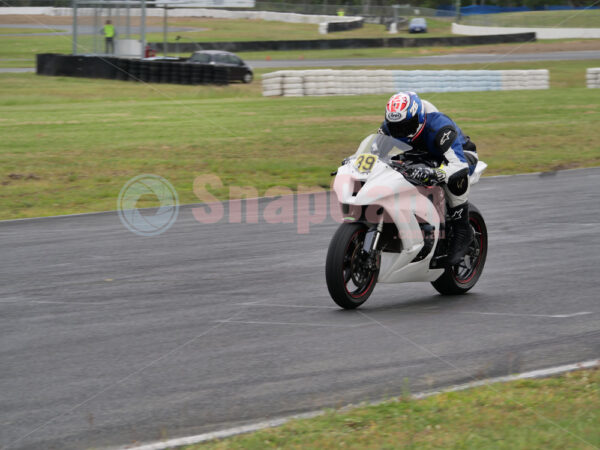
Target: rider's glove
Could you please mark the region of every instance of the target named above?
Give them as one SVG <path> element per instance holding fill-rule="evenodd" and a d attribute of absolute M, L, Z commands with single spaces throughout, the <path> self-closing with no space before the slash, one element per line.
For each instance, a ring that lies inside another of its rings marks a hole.
<path fill-rule="evenodd" d="M 444 170 L 440 168 L 435 169 L 433 168 L 409 168 L 406 172 L 406 176 L 425 185 L 436 185 L 442 183 L 446 181 L 446 174 Z"/>

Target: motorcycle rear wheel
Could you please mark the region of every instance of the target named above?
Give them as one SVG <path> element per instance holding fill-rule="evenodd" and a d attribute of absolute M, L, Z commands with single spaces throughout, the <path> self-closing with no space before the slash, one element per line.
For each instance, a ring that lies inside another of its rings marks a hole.
<path fill-rule="evenodd" d="M 379 270 L 369 270 L 362 264 L 359 256 L 362 249 L 366 233 L 368 229 L 366 225 L 359 223 L 344 223 L 338 229 L 334 235 L 329 246 L 326 262 L 326 279 L 329 292 L 336 305 L 346 309 L 354 309 L 361 305 L 368 299 L 376 285 Z"/>
<path fill-rule="evenodd" d="M 483 217 L 480 212 L 474 205 L 469 204 L 469 222 L 472 228 L 474 234 L 474 238 L 461 262 L 454 266 L 447 267 L 444 272 L 438 279 L 431 283 L 438 292 L 443 295 L 458 295 L 463 294 L 470 290 L 477 282 L 483 270 L 487 256 L 488 240 L 487 228 Z"/>

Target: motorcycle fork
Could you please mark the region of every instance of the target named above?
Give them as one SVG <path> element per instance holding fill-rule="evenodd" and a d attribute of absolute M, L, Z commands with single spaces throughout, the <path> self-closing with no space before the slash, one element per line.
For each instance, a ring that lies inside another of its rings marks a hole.
<path fill-rule="evenodd" d="M 372 226 L 365 235 L 363 246 L 363 254 L 369 266 L 373 269 L 377 268 L 377 264 L 378 260 L 377 255 L 377 247 L 383 228 L 384 219 L 384 215 L 382 214 L 379 222 L 376 226 Z"/>

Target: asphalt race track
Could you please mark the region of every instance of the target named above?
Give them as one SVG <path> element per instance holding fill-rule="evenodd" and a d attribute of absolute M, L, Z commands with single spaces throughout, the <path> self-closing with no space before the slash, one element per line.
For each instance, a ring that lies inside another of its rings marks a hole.
<path fill-rule="evenodd" d="M 268 418 L 401 394 L 409 386 L 412 393 L 471 380 L 599 358 L 600 354 L 600 306 L 598 297 L 599 205 L 600 168 L 484 179 L 473 189 L 472 200 L 484 214 L 491 234 L 488 261 L 480 282 L 467 296 L 440 297 L 429 284 L 379 285 L 370 300 L 357 311 L 341 311 L 330 301 L 324 279 L 324 263 L 328 243 L 337 226 L 332 219 L 311 226 L 309 234 L 297 234 L 297 224 L 231 223 L 202 224 L 195 220 L 191 207 L 182 207 L 174 227 L 158 237 L 140 237 L 127 230 L 114 213 L 0 222 L 1 261 L 0 266 L 0 447 L 60 449 L 114 446 L 216 430 Z M 310 198 L 295 198 L 302 215 Z M 261 199 L 260 212 L 274 200 Z"/>
<path fill-rule="evenodd" d="M 500 54 L 475 53 L 469 54 L 452 54 L 446 55 L 400 58 L 364 58 L 330 59 L 274 60 L 251 60 L 245 61 L 254 68 L 276 68 L 299 67 L 331 67 L 354 66 L 376 66 L 399 65 L 441 65 L 487 63 L 544 61 L 575 60 L 600 59 L 600 51 L 592 50 L 582 51 L 562 51 L 527 53 L 513 53 L 509 52 Z"/>

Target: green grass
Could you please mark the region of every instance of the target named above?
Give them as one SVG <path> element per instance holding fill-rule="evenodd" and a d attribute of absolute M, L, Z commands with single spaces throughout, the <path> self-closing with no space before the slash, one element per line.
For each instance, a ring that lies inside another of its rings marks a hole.
<path fill-rule="evenodd" d="M 40 36 L 33 35 L 29 36 L 4 36 L 0 37 L 0 67 L 15 67 L 5 65 L 6 61 L 1 61 L 8 59 L 21 59 L 32 62 L 29 64 L 23 64 L 18 67 L 35 67 L 35 54 L 42 53 L 59 53 L 70 54 L 72 50 L 72 40 L 70 36 Z"/>
<path fill-rule="evenodd" d="M 169 23 L 169 26 L 205 28 L 205 31 L 189 31 L 169 33 L 169 42 L 179 35 L 187 41 L 211 42 L 269 40 L 267 41 L 292 40 L 327 39 L 358 38 L 375 38 L 399 36 L 424 37 L 431 36 L 446 36 L 451 35 L 451 22 L 447 20 L 433 19 L 427 19 L 430 33 L 419 35 L 411 35 L 405 30 L 400 30 L 396 36 L 388 33 L 384 25 L 372 24 L 365 24 L 362 28 L 340 32 L 330 33 L 324 35 L 318 33 L 318 24 L 289 23 L 248 19 L 247 20 L 213 19 L 179 19 Z M 149 41 L 157 41 L 162 42 L 163 37 L 162 33 L 151 33 L 147 35 Z"/>
<path fill-rule="evenodd" d="M 351 153 L 364 136 L 377 130 L 388 95 L 343 97 L 261 98 L 260 83 L 222 87 L 168 85 L 40 76 L 32 74 L 1 74 L 0 79 L 0 127 L 4 131 L 0 154 L 0 218 L 6 219 L 114 209 L 119 191 L 128 179 L 143 173 L 153 173 L 169 179 L 178 190 L 181 203 L 197 202 L 192 187 L 195 176 L 216 173 L 225 186 L 214 193 L 226 199 L 229 186 L 254 186 L 260 194 L 272 186 L 330 186 L 330 173 L 345 156 Z M 554 88 L 548 91 L 523 91 L 429 94 L 424 96 L 450 115 L 478 145 L 482 159 L 489 164 L 488 174 L 502 174 L 598 165 L 600 161 L 600 106 L 597 92 L 584 88 L 585 67 L 599 66 L 598 61 L 504 64 L 487 68 L 550 68 Z"/>
<path fill-rule="evenodd" d="M 540 11 L 513 13 L 507 13 L 465 16 L 461 19 L 461 23 L 468 24 L 488 26 L 527 27 L 577 28 L 600 28 L 600 10 L 566 10 L 564 11 Z"/>
<path fill-rule="evenodd" d="M 168 42 L 175 42 L 176 36 L 182 36 L 181 42 L 201 42 L 272 40 L 294 40 L 360 38 L 391 37 L 383 25 L 367 24 L 360 29 L 323 35 L 318 34 L 318 24 L 300 24 L 255 20 L 195 19 L 174 19 L 169 22 L 169 26 L 203 28 L 207 31 L 172 32 L 168 33 Z M 70 35 L 50 36 L 0 36 L 0 67 L 35 67 L 35 54 L 42 53 L 59 53 L 70 54 L 72 50 L 72 39 Z M 103 52 L 103 36 L 95 36 L 81 35 L 78 40 L 79 53 Z M 430 19 L 431 32 L 426 36 L 450 36 L 450 22 L 441 20 Z M 163 33 L 148 33 L 147 42 L 163 42 Z M 9 59 L 19 59 L 24 60 L 19 66 L 12 61 L 1 61 Z M 405 31 L 393 36 L 410 36 Z M 153 25 L 161 26 L 161 21 Z M 131 38 L 138 37 L 132 34 Z"/>
<path fill-rule="evenodd" d="M 45 28 L 39 29 L 41 28 L 18 28 L 2 27 L 0 24 L 0 35 L 13 34 L 30 34 L 43 33 L 60 32 L 63 30 Z M 0 38 L 3 37 L 5 36 L 0 36 Z"/>
<path fill-rule="evenodd" d="M 0 68 L 35 68 L 36 63 L 35 59 L 27 58 L 14 58 L 16 59 L 0 60 Z"/>
<path fill-rule="evenodd" d="M 401 58 L 442 55 L 468 51 L 478 53 L 482 51 L 482 46 L 451 46 L 447 47 L 379 48 L 355 49 L 313 50 L 280 51 L 238 52 L 239 56 L 246 60 L 264 60 L 268 58 L 273 60 L 300 59 L 337 59 L 360 58 Z M 40 53 L 57 53 L 70 54 L 72 50 L 71 38 L 67 36 L 47 36 L 42 39 L 30 36 L 24 37 L 10 37 L 2 37 L 0 49 L 0 67 L 35 67 L 35 54 Z M 527 50 L 528 46 L 536 46 L 530 52 L 543 51 L 543 47 L 548 47 L 548 51 L 556 51 L 561 44 L 577 44 L 585 42 L 581 40 L 550 40 L 531 43 L 500 44 L 493 47 L 508 53 L 518 48 L 522 51 Z M 98 38 L 95 45 L 92 36 L 86 36 L 79 39 L 79 48 L 81 53 L 92 53 L 94 48 L 101 52 L 104 46 L 102 39 Z M 190 52 L 172 53 L 169 56 L 189 57 Z M 156 41 L 162 42 L 162 37 L 157 37 Z M 187 39 L 180 42 L 191 42 Z"/>
<path fill-rule="evenodd" d="M 256 450 L 269 448 L 304 449 L 337 449 L 341 448 L 360 449 L 514 449 L 592 449 L 600 447 L 600 370 L 573 372 L 557 378 L 525 380 L 482 387 L 459 392 L 439 394 L 422 400 L 414 400 L 409 397 L 401 398 L 375 406 L 360 407 L 343 413 L 331 411 L 317 418 L 293 421 L 280 427 L 217 441 L 185 447 L 186 450 L 220 449 L 239 449 Z"/>

